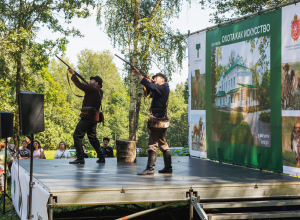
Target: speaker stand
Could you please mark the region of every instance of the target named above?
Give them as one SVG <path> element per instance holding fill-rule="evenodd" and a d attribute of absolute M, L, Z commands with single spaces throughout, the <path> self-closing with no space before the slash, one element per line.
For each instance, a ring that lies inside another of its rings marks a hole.
<path fill-rule="evenodd" d="M 31 134 L 31 145 L 30 149 L 31 153 L 30 160 L 30 174 L 29 191 L 29 203 L 28 207 L 29 205 L 28 214 L 28 220 L 32 220 L 33 217 L 32 212 L 32 190 L 33 186 L 35 183 L 36 182 L 32 182 L 33 170 L 33 148 L 34 150 L 33 144 L 34 140 L 34 136 L 35 135 Z"/>
<path fill-rule="evenodd" d="M 13 201 L 12 200 L 8 194 L 6 192 L 6 175 L 7 169 L 6 171 L 7 163 L 7 137 L 6 139 L 5 154 L 4 172 L 3 174 L 4 176 L 4 191 L 1 197 L 0 202 L 0 207 L 2 203 L 3 205 L 3 207 L 2 211 L 3 215 L 8 212 L 12 210 L 9 210 L 5 212 L 5 200 L 6 196 L 9 200 Z"/>

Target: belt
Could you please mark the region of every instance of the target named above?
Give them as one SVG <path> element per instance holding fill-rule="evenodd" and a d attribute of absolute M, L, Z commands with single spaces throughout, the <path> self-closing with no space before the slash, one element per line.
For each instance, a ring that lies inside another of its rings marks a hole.
<path fill-rule="evenodd" d="M 152 111 L 152 113 L 165 113 L 166 111 L 166 109 L 164 108 L 153 108 Z"/>
<path fill-rule="evenodd" d="M 92 107 L 83 107 L 81 110 L 81 112 L 86 111 L 90 111 L 95 112 L 98 110 L 96 108 Z"/>

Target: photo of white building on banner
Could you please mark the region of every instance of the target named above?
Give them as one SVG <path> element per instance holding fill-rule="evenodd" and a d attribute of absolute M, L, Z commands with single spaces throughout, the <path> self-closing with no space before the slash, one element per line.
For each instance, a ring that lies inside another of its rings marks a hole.
<path fill-rule="evenodd" d="M 245 64 L 239 58 L 226 72 L 222 73 L 216 86 L 216 97 L 215 102 L 216 108 L 225 108 L 231 110 L 247 112 L 258 110 L 260 103 L 259 93 L 260 87 L 252 85 L 252 70 Z"/>

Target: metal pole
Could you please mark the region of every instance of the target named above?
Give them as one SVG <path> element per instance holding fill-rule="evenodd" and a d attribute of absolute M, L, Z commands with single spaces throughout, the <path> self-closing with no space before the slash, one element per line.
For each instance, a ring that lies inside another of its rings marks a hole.
<path fill-rule="evenodd" d="M 5 203 L 6 187 L 6 175 L 7 169 L 6 171 L 7 159 L 7 138 L 6 136 L 6 141 L 5 152 L 5 156 L 4 171 L 4 179 L 3 177 L 4 181 L 4 186 L 3 201 L 3 208 L 2 212 L 3 210 L 3 215 L 5 215 Z"/>
<path fill-rule="evenodd" d="M 283 7 L 300 2 L 300 0 L 295 0 L 287 3 L 282 4 L 277 6 L 262 10 L 259 10 L 258 12 L 238 18 L 228 21 L 221 23 L 217 25 L 212 26 L 189 34 L 188 36 L 205 31 L 208 31 L 219 27 L 225 25 L 235 22 L 245 19 L 246 19 L 253 16 L 262 14 L 263 13 L 273 10 L 277 10 L 279 8 Z"/>
<path fill-rule="evenodd" d="M 29 207 L 28 216 L 28 220 L 32 220 L 32 192 L 32 188 L 34 184 L 32 181 L 33 171 L 33 148 L 34 150 L 33 146 L 34 136 L 35 135 L 31 134 L 31 145 L 30 149 L 31 153 L 30 160 L 30 174 L 29 191 Z"/>
<path fill-rule="evenodd" d="M 157 207 L 155 207 L 155 208 L 143 211 L 133 214 L 131 214 L 131 215 L 116 219 L 117 220 L 121 220 L 134 218 L 139 216 L 144 215 L 157 210 L 165 208 L 172 205 L 176 204 L 178 202 L 175 202 L 171 203 Z M 53 219 L 48 219 L 51 220 Z"/>
<path fill-rule="evenodd" d="M 189 220 L 193 220 L 193 208 L 192 199 L 193 193 L 191 190 L 189 194 L 191 195 L 189 195 L 190 197 L 189 214 Z"/>
<path fill-rule="evenodd" d="M 50 194 L 49 201 L 48 206 L 49 204 L 49 214 L 48 218 L 49 220 L 53 220 L 53 211 L 54 207 L 53 202 L 53 196 L 54 195 Z"/>

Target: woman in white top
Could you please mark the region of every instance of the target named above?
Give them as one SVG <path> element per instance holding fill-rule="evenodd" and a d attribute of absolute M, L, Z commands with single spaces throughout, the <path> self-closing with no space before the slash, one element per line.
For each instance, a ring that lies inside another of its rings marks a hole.
<path fill-rule="evenodd" d="M 63 141 L 62 140 L 59 144 L 59 150 L 57 150 L 55 154 L 54 159 L 71 158 L 70 152 L 68 151 L 66 151 L 66 143 Z"/>
<path fill-rule="evenodd" d="M 33 143 L 34 150 L 33 153 L 33 159 L 44 159 L 44 151 L 41 147 L 39 141 L 35 140 Z"/>

